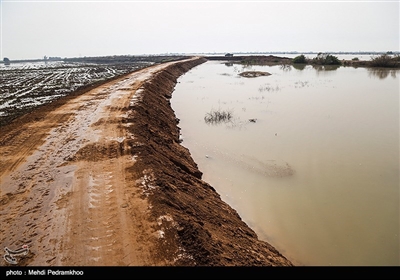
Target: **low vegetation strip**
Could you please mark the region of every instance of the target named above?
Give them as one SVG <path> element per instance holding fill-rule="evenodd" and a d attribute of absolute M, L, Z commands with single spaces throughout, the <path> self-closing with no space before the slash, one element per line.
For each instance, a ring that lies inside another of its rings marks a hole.
<path fill-rule="evenodd" d="M 400 68 L 400 54 L 388 54 L 386 53 L 372 56 L 370 60 L 360 60 L 356 57 L 350 60 L 341 60 L 335 55 L 328 53 L 322 53 L 322 52 L 314 55 L 316 57 L 309 57 L 303 54 L 297 56 L 293 58 L 270 55 L 226 56 L 206 56 L 205 58 L 209 60 L 228 61 L 233 64 L 252 65 L 282 65 L 288 67 L 292 65 L 311 65 L 318 66 L 322 65 L 362 67 L 381 68 Z"/>

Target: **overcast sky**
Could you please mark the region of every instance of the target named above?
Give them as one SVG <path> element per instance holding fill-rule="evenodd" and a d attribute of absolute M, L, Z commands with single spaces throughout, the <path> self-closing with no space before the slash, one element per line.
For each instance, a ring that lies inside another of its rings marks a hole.
<path fill-rule="evenodd" d="M 344 51 L 399 51 L 399 1 L 209 1 L 54 1 L 31 1 L 1 0 L 1 58 L 18 59 L 43 58 L 43 56 L 74 57 L 87 56 L 153 54 L 174 53 L 242 52 L 307 51 L 323 52 Z"/>

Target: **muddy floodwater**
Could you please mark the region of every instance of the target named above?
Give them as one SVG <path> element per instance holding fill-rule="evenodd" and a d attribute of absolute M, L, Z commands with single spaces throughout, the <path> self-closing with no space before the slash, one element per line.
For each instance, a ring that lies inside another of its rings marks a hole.
<path fill-rule="evenodd" d="M 399 71 L 391 70 L 345 67 L 333 68 L 266 66 L 245 66 L 209 61 L 192 69 L 178 80 L 171 103 L 180 123 L 183 145 L 188 148 L 203 174 L 203 179 L 212 185 L 226 202 L 236 209 L 244 221 L 255 230 L 260 239 L 268 241 L 296 265 L 329 266 L 400 266 L 399 252 Z M 229 112 L 229 118 L 216 122 L 205 122 L 205 116 L 213 112 Z M 272 75 L 248 78 L 237 75 L 244 71 L 264 71 Z"/>

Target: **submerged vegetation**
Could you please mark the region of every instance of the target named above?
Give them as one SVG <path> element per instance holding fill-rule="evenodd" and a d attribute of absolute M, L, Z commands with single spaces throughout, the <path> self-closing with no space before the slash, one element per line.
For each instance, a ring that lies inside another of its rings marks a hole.
<path fill-rule="evenodd" d="M 299 64 L 303 64 L 307 63 L 306 57 L 302 54 L 303 55 L 298 56 L 293 59 L 293 63 Z"/>
<path fill-rule="evenodd" d="M 261 86 L 260 86 L 258 90 L 260 91 L 258 92 L 262 92 L 266 91 L 270 92 L 279 91 L 280 89 L 280 87 L 278 85 L 275 87 L 268 85 L 270 84 L 266 84 Z"/>
<path fill-rule="evenodd" d="M 212 110 L 205 115 L 204 119 L 207 124 L 216 124 L 229 122 L 232 118 L 233 116 L 232 112 L 228 110 L 223 110 L 220 109 L 216 110 Z"/>
<path fill-rule="evenodd" d="M 341 65 L 341 61 L 335 56 L 332 55 L 328 53 L 318 53 L 318 54 L 315 58 L 311 59 L 307 59 L 303 54 L 296 57 L 291 61 L 295 64 L 303 64 L 322 65 Z"/>
<path fill-rule="evenodd" d="M 340 60 L 337 56 L 327 53 L 320 52 L 314 58 L 307 57 L 303 54 L 297 56 L 293 58 L 283 57 L 279 57 L 271 55 L 267 56 L 240 56 L 230 60 L 230 66 L 235 63 L 243 65 L 243 67 L 251 67 L 254 65 L 281 65 L 283 70 L 291 70 L 292 67 L 300 70 L 304 69 L 307 65 L 311 65 L 314 67 L 338 67 L 342 66 L 363 67 L 373 67 L 396 68 L 400 68 L 400 54 L 386 53 L 372 57 L 371 60 L 361 60 L 357 57 L 352 57 L 354 58 L 346 60 L 344 59 Z M 218 60 L 218 57 L 209 57 L 206 59 Z"/>
<path fill-rule="evenodd" d="M 315 66 L 326 65 L 339 66 L 343 65 L 348 66 L 356 66 L 373 67 L 396 68 L 400 68 L 400 54 L 392 55 L 387 53 L 377 56 L 371 58 L 371 61 L 362 61 L 357 57 L 352 58 L 351 61 L 340 61 L 337 57 L 332 55 L 328 53 L 319 53 L 317 56 L 311 59 L 305 57 L 303 54 L 296 57 L 292 60 L 293 65 L 297 68 L 299 64 L 304 64 L 302 65 L 309 64 Z"/>
<path fill-rule="evenodd" d="M 388 54 L 382 54 L 382 55 L 374 57 L 372 57 L 371 62 L 372 63 L 370 63 L 372 67 L 379 67 L 392 68 L 396 68 L 400 67 L 400 55 L 391 56 Z"/>
<path fill-rule="evenodd" d="M 323 65 L 341 65 L 341 61 L 335 56 L 332 55 L 328 53 L 319 53 L 316 57 L 312 59 L 312 64 Z"/>

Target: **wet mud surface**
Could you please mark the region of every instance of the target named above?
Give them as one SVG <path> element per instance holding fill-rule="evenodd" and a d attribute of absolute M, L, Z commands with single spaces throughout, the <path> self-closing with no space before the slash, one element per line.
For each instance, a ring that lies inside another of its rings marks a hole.
<path fill-rule="evenodd" d="M 27 244 L 29 253 L 16 257 L 19 266 L 252 266 L 292 266 L 291 262 L 278 252 L 272 245 L 258 239 L 256 233 L 243 222 L 237 212 L 222 200 L 214 188 L 201 179 L 202 175 L 187 149 L 180 145 L 179 134 L 179 123 L 170 105 L 170 98 L 178 77 L 197 65 L 205 62 L 205 58 L 194 58 L 187 60 L 156 65 L 133 72 L 83 93 L 77 93 L 57 102 L 45 105 L 25 115 L 2 127 L 0 138 L 0 224 L 0 246 L 16 250 Z M 13 266 L 2 257 L 2 266 Z"/>

